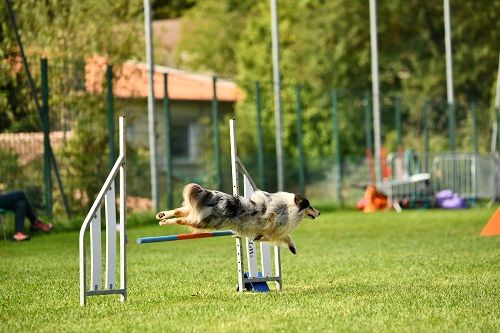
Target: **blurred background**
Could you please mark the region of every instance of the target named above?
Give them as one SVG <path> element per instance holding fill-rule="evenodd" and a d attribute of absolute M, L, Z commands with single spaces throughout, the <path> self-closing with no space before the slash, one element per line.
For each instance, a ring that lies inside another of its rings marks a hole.
<path fill-rule="evenodd" d="M 50 217 L 81 216 L 88 210 L 118 154 L 117 116 L 127 115 L 127 207 L 132 210 L 152 210 L 147 102 L 148 88 L 142 0 L 34 1 L 11 2 L 43 114 L 37 112 L 13 27 L 4 0 L 0 5 L 0 191 L 24 189 L 37 209 Z M 471 204 L 500 198 L 498 112 L 494 105 L 499 60 L 500 22 L 500 1 L 482 0 L 474 1 L 452 0 L 450 4 L 453 69 L 454 104 L 447 103 L 443 9 L 441 1 L 381 0 L 377 2 L 383 184 L 377 184 L 394 199 L 408 206 L 429 207 L 435 204 L 435 193 L 447 189 L 467 199 Z M 155 72 L 154 80 L 160 207 L 181 204 L 181 189 L 188 181 L 231 192 L 228 119 L 237 118 L 239 154 L 259 187 L 268 191 L 277 190 L 271 39 L 270 1 L 225 0 L 152 1 Z M 353 208 L 367 184 L 375 183 L 371 97 L 370 22 L 368 1 L 328 0 L 279 1 L 279 25 L 282 90 L 284 165 L 284 190 L 301 192 L 320 203 Z"/>

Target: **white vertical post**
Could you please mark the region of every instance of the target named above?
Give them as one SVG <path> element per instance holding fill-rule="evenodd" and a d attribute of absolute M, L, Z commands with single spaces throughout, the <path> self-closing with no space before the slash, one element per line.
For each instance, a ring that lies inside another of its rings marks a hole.
<path fill-rule="evenodd" d="M 114 289 L 115 285 L 116 263 L 116 216 L 115 187 L 114 180 L 111 184 L 105 197 L 105 205 L 106 227 L 106 262 L 105 289 Z"/>
<path fill-rule="evenodd" d="M 247 255 L 248 269 L 248 277 L 258 277 L 257 253 L 255 244 L 253 240 L 249 238 L 245 238 L 246 240 Z"/>
<path fill-rule="evenodd" d="M 447 107 L 449 128 L 450 142 L 450 151 L 455 152 L 456 148 L 456 125 L 454 103 L 453 81 L 452 60 L 451 35 L 451 31 L 450 24 L 451 26 L 449 0 L 443 0 L 444 14 L 445 45 L 446 76 L 447 90 Z"/>
<path fill-rule="evenodd" d="M 496 89 L 495 99 L 494 106 L 493 125 L 491 145 L 491 153 L 495 153 L 497 148 L 497 144 L 499 132 L 498 124 L 499 120 L 498 118 L 498 114 L 500 107 L 500 53 L 499 56 L 499 60 L 497 76 Z"/>
<path fill-rule="evenodd" d="M 248 269 L 248 273 L 249 277 L 257 277 L 258 275 L 257 254 L 257 250 L 254 241 L 246 237 L 247 255 Z M 250 198 L 253 192 L 253 189 L 246 175 L 243 175 L 244 197 Z"/>
<path fill-rule="evenodd" d="M 152 17 L 150 0 L 144 0 L 144 21 L 145 31 L 146 55 L 148 66 L 147 75 L 148 73 L 148 117 L 149 139 L 150 160 L 151 180 L 151 186 L 153 207 L 156 211 L 159 210 L 158 189 L 157 157 L 156 130 L 156 115 L 154 107 L 155 100 L 154 97 L 154 65 L 153 52 L 152 29 L 152 22 L 151 24 Z"/>
<path fill-rule="evenodd" d="M 269 243 L 263 242 L 260 243 L 261 262 L 262 274 L 264 277 L 268 277 L 272 275 L 272 269 L 271 260 L 270 247 Z"/>
<path fill-rule="evenodd" d="M 371 53 L 372 86 L 372 97 L 373 119 L 374 141 L 375 167 L 376 183 L 382 182 L 381 157 L 381 140 L 380 117 L 379 87 L 378 58 L 377 29 L 376 6 L 376 0 L 370 0 L 369 4 L 370 18 Z"/>
<path fill-rule="evenodd" d="M 277 0 L 270 0 L 271 12 L 272 38 L 272 48 L 273 70 L 274 93 L 275 115 L 276 146 L 277 168 L 277 173 L 278 191 L 284 191 L 284 169 L 283 154 L 282 131 L 282 121 L 281 98 L 281 79 L 280 66 L 279 43 L 278 12 Z"/>
<path fill-rule="evenodd" d="M 237 154 L 236 136 L 235 131 L 235 121 L 234 119 L 230 119 L 230 138 L 231 160 L 232 182 L 232 189 L 233 195 L 239 196 L 239 184 Z"/>
<path fill-rule="evenodd" d="M 90 226 L 91 267 L 91 290 L 101 290 L 101 215 L 100 206 L 91 221 Z"/>
<path fill-rule="evenodd" d="M 236 137 L 235 128 L 235 120 L 231 118 L 230 123 L 230 136 L 231 158 L 232 183 L 233 195 L 239 195 L 239 185 L 238 170 Z M 238 280 L 238 292 L 244 292 L 244 285 L 243 281 L 244 275 L 243 250 L 241 241 L 242 241 L 240 237 L 236 237 L 236 254 L 237 258 Z"/>
<path fill-rule="evenodd" d="M 451 36 L 450 19 L 450 11 L 449 0 L 444 0 L 444 17 L 445 39 L 446 65 L 447 92 L 447 101 L 448 105 L 452 105 L 454 102 L 453 81 L 452 66 Z"/>
<path fill-rule="evenodd" d="M 282 289 L 281 270 L 280 248 L 279 246 L 274 246 L 274 250 L 275 270 L 275 276 L 281 277 L 280 278 L 278 282 L 277 280 L 277 289 L 280 290 Z"/>
<path fill-rule="evenodd" d="M 86 275 L 87 271 L 86 266 L 86 250 L 85 233 L 80 233 L 79 238 L 79 261 L 80 261 L 79 265 L 80 271 L 80 305 L 83 306 L 86 304 Z"/>
<path fill-rule="evenodd" d="M 120 288 L 124 290 L 124 293 L 119 297 L 123 303 L 126 299 L 127 292 L 126 277 L 126 207 L 126 138 L 126 125 L 124 117 L 119 117 L 119 147 L 120 155 L 123 156 L 123 164 L 121 165 L 119 173 L 120 177 L 120 199 L 119 203 L 120 215 Z"/>

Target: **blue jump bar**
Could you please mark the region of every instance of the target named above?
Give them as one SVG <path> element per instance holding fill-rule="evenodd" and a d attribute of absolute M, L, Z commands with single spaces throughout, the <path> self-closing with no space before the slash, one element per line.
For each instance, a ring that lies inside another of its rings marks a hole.
<path fill-rule="evenodd" d="M 201 233 L 181 234 L 174 235 L 158 236 L 138 238 L 136 241 L 137 244 L 154 243 L 159 242 L 163 242 L 184 240 L 215 237 L 230 236 L 234 235 L 234 232 L 230 230 L 226 230 L 222 231 L 206 232 Z"/>

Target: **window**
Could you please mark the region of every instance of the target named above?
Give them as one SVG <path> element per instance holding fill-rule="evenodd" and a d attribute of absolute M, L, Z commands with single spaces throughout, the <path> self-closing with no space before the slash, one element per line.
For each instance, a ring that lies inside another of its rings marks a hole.
<path fill-rule="evenodd" d="M 190 157 L 189 150 L 189 124 L 176 124 L 171 127 L 171 140 L 170 144 L 172 157 L 177 158 L 186 158 Z"/>

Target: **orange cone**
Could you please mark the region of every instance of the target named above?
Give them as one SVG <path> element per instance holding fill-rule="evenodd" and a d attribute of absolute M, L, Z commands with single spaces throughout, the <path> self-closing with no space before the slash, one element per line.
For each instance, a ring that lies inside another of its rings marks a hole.
<path fill-rule="evenodd" d="M 500 235 L 500 208 L 498 208 L 481 231 L 480 236 L 489 236 Z"/>
<path fill-rule="evenodd" d="M 370 213 L 387 208 L 388 201 L 386 196 L 382 193 L 378 192 L 375 186 L 371 185 L 368 185 L 364 194 L 365 204 L 363 211 L 365 213 Z"/>

